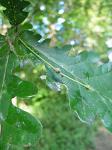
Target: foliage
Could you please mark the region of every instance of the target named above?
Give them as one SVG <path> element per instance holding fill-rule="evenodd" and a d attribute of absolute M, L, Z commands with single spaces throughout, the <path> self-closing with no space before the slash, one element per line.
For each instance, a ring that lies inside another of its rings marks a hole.
<path fill-rule="evenodd" d="M 45 1 L 46 0 L 39 1 L 35 0 L 31 1 L 33 8 L 31 6 L 31 14 L 28 19 L 29 20 L 31 21 L 34 27 L 40 34 L 44 35 L 44 37 L 51 37 L 51 40 L 53 45 L 58 44 L 62 45 L 62 43 L 72 43 L 78 51 L 88 49 L 88 50 L 93 49 L 99 52 L 99 53 L 103 53 L 107 51 L 109 49 L 107 45 L 106 46 L 106 41 L 112 37 L 111 19 L 112 17 L 112 9 L 111 4 L 112 6 L 111 0 L 96 0 L 98 1 L 90 0 L 60 0 L 55 1 L 51 0 Z"/>
<path fill-rule="evenodd" d="M 23 0 L 21 1 L 19 1 L 15 0 L 17 1 L 13 0 L 4 0 L 6 1 L 2 0 L 0 2 L 2 6 L 3 6 L 7 9 L 3 11 L 5 12 L 4 13 L 9 19 L 9 23 L 10 21 L 11 25 L 17 25 L 24 21 L 25 17 L 26 18 L 28 14 L 27 12 L 23 12 L 23 9 L 29 5 L 29 3 Z"/>
<path fill-rule="evenodd" d="M 91 52 L 83 52 L 79 54 L 75 57 L 72 57 L 68 56 L 69 50 L 71 49 L 70 46 L 66 46 L 62 48 L 50 48 L 48 47 L 46 42 L 42 43 L 37 43 L 38 39 L 34 36 L 32 32 L 25 32 L 21 37 L 21 41 L 29 50 L 30 51 L 47 65 L 49 66 L 52 71 L 54 70 L 54 72 L 49 72 L 55 74 L 52 77 L 55 83 L 56 82 L 57 82 L 65 84 L 67 88 L 68 92 L 68 96 L 70 100 L 70 105 L 73 110 L 77 113 L 79 117 L 83 122 L 90 123 L 95 119 L 96 115 L 100 117 L 107 128 L 111 130 L 111 101 L 108 100 L 111 99 L 111 78 L 112 64 L 110 63 L 104 64 L 100 66 L 97 65 L 98 61 L 99 61 L 98 56 Z M 108 89 L 108 91 L 105 90 Z M 108 119 L 108 124 L 107 122 Z"/>
<path fill-rule="evenodd" d="M 19 59 L 17 55 L 16 56 L 15 48 L 12 43 L 14 42 L 13 35 L 9 40 L 9 35 L 10 37 L 13 32 L 14 31 L 9 31 L 6 37 L 2 36 L 0 38 L 1 43 L 0 56 L 0 70 L 2 70 L 0 74 L 0 115 L 1 129 L 0 148 L 1 149 L 7 149 L 9 146 L 12 150 L 14 148 L 18 149 L 18 146 L 23 149 L 24 146 L 30 146 L 31 144 L 34 145 L 36 144 L 37 140 L 40 136 L 41 132 L 41 125 L 39 121 L 34 119 L 32 116 L 18 108 L 12 105 L 11 100 L 13 98 L 16 96 L 21 97 L 28 97 L 33 95 L 37 93 L 37 87 L 31 83 L 27 81 L 22 80 L 14 75 L 14 69 L 19 65 L 18 62 Z M 8 10 L 12 15 L 12 10 Z M 0 1 L 1 4 L 4 1 Z M 12 133 L 13 130 L 13 135 Z"/>
<path fill-rule="evenodd" d="M 38 147 L 39 150 L 59 150 L 57 149 L 63 150 L 67 149 L 68 150 L 86 150 L 90 148 L 93 149 L 94 145 L 92 140 L 93 140 L 95 132 L 95 127 L 86 125 L 81 123 L 78 119 L 74 117 L 73 112 L 69 109 L 67 100 L 65 94 L 59 93 L 57 96 L 57 93 L 51 92 L 51 91 L 44 88 L 45 89 L 44 92 L 42 92 L 43 88 L 42 89 L 41 87 L 40 92 L 43 97 L 41 97 L 41 99 L 38 97 L 37 96 L 36 102 L 32 105 L 33 109 L 33 113 L 36 117 L 37 115 L 41 121 L 43 125 L 43 131 L 42 136 L 39 142 Z M 45 92 L 50 94 L 45 97 Z M 42 83 L 41 86 L 42 88 Z"/>
<path fill-rule="evenodd" d="M 0 35 L 0 71 L 1 69 L 0 76 L 1 79 L 0 84 L 0 111 L 1 133 L 0 148 L 3 149 L 11 148 L 11 149 L 19 147 L 22 149 L 28 147 L 35 149 L 36 143 L 40 136 L 42 127 L 40 122 L 36 120 L 29 114 L 16 107 L 12 105 L 11 99 L 15 97 L 22 97 L 20 98 L 31 97 L 37 93 L 37 88 L 34 84 L 24 80 L 19 76 L 18 72 L 18 68 L 21 67 L 21 60 L 22 58 L 27 62 L 30 58 L 34 63 L 39 61 L 46 66 L 47 83 L 49 85 L 54 85 L 61 88 L 61 84 L 65 86 L 69 100 L 69 103 L 71 108 L 79 118 L 83 122 L 90 124 L 94 121 L 97 116 L 101 119 L 105 127 L 112 131 L 112 112 L 111 108 L 112 90 L 112 79 L 111 81 L 112 73 L 112 63 L 107 63 L 100 65 L 101 61 L 99 57 L 96 53 L 89 51 L 82 52 L 73 54 L 74 48 L 69 45 L 60 48 L 56 47 L 50 47 L 49 40 L 43 41 L 40 35 L 31 30 L 31 26 L 27 23 L 22 23 L 28 14 L 24 9 L 29 3 L 23 0 L 7 1 L 0 0 L 0 4 L 7 8 L 4 13 L 7 17 L 11 25 L 12 25 L 5 36 Z M 9 131 L 13 129 L 13 134 Z M 20 6 L 18 9 L 18 5 Z"/>

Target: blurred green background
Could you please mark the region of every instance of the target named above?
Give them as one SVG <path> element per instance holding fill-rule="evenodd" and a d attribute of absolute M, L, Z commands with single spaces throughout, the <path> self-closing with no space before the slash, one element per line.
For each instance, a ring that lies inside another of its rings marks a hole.
<path fill-rule="evenodd" d="M 75 54 L 84 50 L 92 50 L 96 51 L 100 54 L 103 61 L 112 61 L 112 0 L 54 0 L 28 0 L 32 3 L 26 10 L 30 12 L 28 17 L 25 22 L 31 22 L 34 31 L 42 35 L 43 39 L 48 38 L 51 40 L 51 46 L 61 46 L 65 44 L 72 44 Z M 70 109 L 68 100 L 65 94 L 65 90 L 60 91 L 60 88 L 56 85 L 51 85 L 52 91 L 46 84 L 45 77 L 45 70 L 43 66 L 39 62 L 35 64 L 35 57 L 33 60 L 34 64 L 21 56 L 21 64 L 19 69 L 18 67 L 18 73 L 23 79 L 32 81 L 36 83 L 38 88 L 38 92 L 36 96 L 31 99 L 18 99 L 17 104 L 19 107 L 33 114 L 34 116 L 39 118 L 43 125 L 43 131 L 42 136 L 38 144 L 37 150 L 93 150 L 97 148 L 94 141 L 97 131 L 98 126 L 99 128 L 99 123 L 90 126 L 83 123 L 79 121 L 75 115 Z M 5 34 L 7 30 L 10 26 L 7 19 L 2 12 L 3 8 L 0 6 L 0 33 Z"/>

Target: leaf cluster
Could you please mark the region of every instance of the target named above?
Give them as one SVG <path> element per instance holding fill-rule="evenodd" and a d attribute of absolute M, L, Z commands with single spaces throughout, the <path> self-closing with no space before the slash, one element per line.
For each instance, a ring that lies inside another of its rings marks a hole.
<path fill-rule="evenodd" d="M 89 51 L 85 51 L 71 56 L 72 47 L 69 45 L 62 47 L 50 47 L 49 40 L 41 41 L 41 36 L 31 30 L 29 24 L 23 24 L 24 19 L 27 17 L 28 13 L 24 12 L 23 10 L 29 3 L 25 1 L 17 0 L 8 0 L 6 1 L 0 0 L 0 4 L 4 6 L 7 9 L 3 12 L 8 18 L 10 23 L 12 26 L 7 33 L 6 36 L 0 36 L 0 80 L 0 115 L 1 129 L 0 147 L 1 149 L 14 148 L 18 146 L 22 148 L 35 146 L 36 141 L 38 140 L 41 134 L 41 130 L 42 126 L 39 120 L 35 120 L 31 115 L 24 111 L 16 107 L 12 103 L 11 99 L 17 97 L 24 98 L 34 96 L 38 91 L 36 86 L 32 83 L 28 81 L 23 80 L 16 72 L 17 68 L 20 67 L 20 60 L 23 58 L 32 60 L 32 55 L 36 61 L 40 60 L 42 64 L 44 64 L 46 68 L 47 82 L 48 86 L 50 84 L 54 89 L 59 88 L 63 85 L 65 86 L 69 101 L 69 104 L 71 108 L 79 118 L 83 122 L 90 124 L 98 117 L 100 118 L 103 123 L 105 127 L 112 131 L 112 79 L 112 63 L 108 63 L 100 65 L 99 64 L 101 61 L 99 57 L 95 52 Z"/>

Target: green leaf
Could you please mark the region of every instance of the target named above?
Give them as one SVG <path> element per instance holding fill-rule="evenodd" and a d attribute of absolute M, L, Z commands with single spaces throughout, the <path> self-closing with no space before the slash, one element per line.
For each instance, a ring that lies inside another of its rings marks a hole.
<path fill-rule="evenodd" d="M 13 106 L 10 99 L 16 96 L 24 98 L 24 97 L 31 96 L 37 93 L 37 88 L 31 83 L 27 81 L 24 81 L 13 75 L 14 72 L 13 72 L 15 68 L 18 61 L 18 59 L 15 54 L 15 49 L 11 47 L 14 45 L 7 44 L 4 37 L 1 36 L 0 39 L 1 48 L 0 49 L 0 122 L 1 126 L 0 145 L 0 149 L 4 149 L 2 150 L 9 149 L 22 149 L 31 147 L 33 149 L 40 136 L 41 132 L 41 126 L 40 122 L 24 111 L 23 111 L 18 108 Z"/>
<path fill-rule="evenodd" d="M 29 32 L 24 32 L 21 36 L 20 40 L 23 45 L 33 54 L 44 63 L 44 64 L 49 66 L 54 71 L 60 75 L 59 79 L 62 80 L 63 84 L 67 87 L 67 91 L 71 108 L 76 113 L 80 120 L 81 120 L 86 123 L 92 123 L 96 117 L 97 116 L 99 116 L 104 124 L 106 128 L 108 128 L 111 132 L 112 130 L 112 77 L 112 63 L 109 63 L 98 66 L 99 58 L 94 52 L 83 52 L 75 56 L 70 57 L 69 54 L 70 50 L 71 50 L 70 46 L 66 46 L 62 48 L 51 48 L 49 47 L 47 42 L 39 43 L 33 33 L 28 31 Z"/>
<path fill-rule="evenodd" d="M 21 32 L 25 30 L 28 30 L 33 28 L 32 24 L 31 24 L 28 22 L 25 23 L 20 25 L 18 30 L 20 31 L 18 32 Z"/>
<path fill-rule="evenodd" d="M 29 114 L 27 112 L 20 110 L 22 109 L 17 108 L 12 105 L 11 104 L 8 110 L 8 114 L 6 119 L 2 124 L 3 128 L 2 129 L 2 134 L 0 140 L 0 149 L 14 149 L 18 150 L 26 148 L 31 148 L 33 149 L 37 142 L 40 137 L 41 133 L 41 127 L 42 129 L 41 123 Z"/>
<path fill-rule="evenodd" d="M 60 74 L 58 74 L 52 70 L 49 66 L 45 65 L 46 67 L 46 76 L 47 74 L 46 82 L 47 84 L 52 90 L 56 91 L 60 91 L 60 85 L 62 82 L 61 78 L 59 77 L 61 77 Z"/>
<path fill-rule="evenodd" d="M 8 113 L 8 110 L 11 102 L 10 101 L 11 97 L 8 93 L 6 89 L 6 84 L 10 79 L 9 80 L 9 75 L 12 74 L 12 70 L 14 69 L 15 59 L 14 55 L 11 52 L 10 54 L 9 47 L 7 44 L 4 44 L 5 43 L 5 39 L 3 40 L 2 41 L 3 44 L 1 46 L 0 53 L 0 71 L 1 69 L 0 74 L 0 123 L 4 122 L 7 117 Z M 2 129 L 2 126 L 1 127 Z"/>
<path fill-rule="evenodd" d="M 0 4 L 6 8 L 7 9 L 3 11 L 4 13 L 8 18 L 11 25 L 17 25 L 23 22 L 24 20 L 28 15 L 28 13 L 23 10 L 30 4 L 30 3 L 26 1 L 22 0 L 0 0 Z"/>
<path fill-rule="evenodd" d="M 21 41 L 16 40 L 14 44 L 15 50 L 16 53 L 19 58 L 23 59 L 29 57 L 29 55 L 27 49 L 19 42 Z"/>
<path fill-rule="evenodd" d="M 0 34 L 0 49 L 5 43 L 5 37 L 4 36 Z"/>
<path fill-rule="evenodd" d="M 10 103 L 11 96 L 6 92 L 8 91 L 5 91 L 1 93 L 0 100 L 0 123 L 1 123 L 7 118 L 8 112 L 9 107 Z"/>
<path fill-rule="evenodd" d="M 15 76 L 10 76 L 10 80 L 7 84 L 7 92 L 13 97 L 18 96 L 16 97 L 21 97 L 22 98 L 34 96 L 36 93 L 37 95 L 37 88 L 33 83 L 26 81 L 22 80 L 19 78 Z"/>
<path fill-rule="evenodd" d="M 0 50 L 0 71 L 1 69 L 0 74 L 0 112 L 1 118 L 0 120 L 4 120 L 5 117 L 6 119 L 9 103 L 9 99 L 12 97 L 7 93 L 6 86 L 7 82 L 10 80 L 9 75 L 13 74 L 12 73 L 12 69 L 13 70 L 16 63 L 15 62 L 15 58 L 13 54 L 8 51 L 9 49 L 8 45 L 3 45 L 3 46 Z"/>

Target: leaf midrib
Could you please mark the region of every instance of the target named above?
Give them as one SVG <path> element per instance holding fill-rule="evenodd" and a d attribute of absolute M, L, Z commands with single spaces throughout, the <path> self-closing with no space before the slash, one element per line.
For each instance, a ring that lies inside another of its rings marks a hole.
<path fill-rule="evenodd" d="M 69 80 L 73 80 L 72 81 L 81 85 L 84 87 L 89 89 L 90 90 L 94 90 L 91 86 L 87 84 L 82 81 L 81 80 L 83 79 L 81 79 L 75 75 L 72 74 L 66 70 L 66 69 L 61 67 L 60 65 L 55 62 L 55 60 L 50 59 L 50 61 L 54 64 L 59 67 L 60 71 L 64 70 L 66 72 L 71 75 L 70 76 L 70 77 L 64 73 L 62 72 L 60 72 L 61 75 L 69 79 Z M 51 64 L 46 60 L 44 59 L 46 57 L 47 58 L 43 53 L 38 50 L 39 51 L 38 54 L 32 49 L 35 49 L 35 47 L 31 46 L 27 43 L 25 42 L 20 38 L 19 37 L 20 42 L 32 53 L 38 58 L 46 64 L 48 65 L 54 70 L 57 68 Z M 39 53 L 45 57 L 43 58 L 39 55 L 39 54 Z M 74 79 L 74 75 L 75 76 L 76 79 Z M 79 80 L 77 80 L 78 78 Z"/>
<path fill-rule="evenodd" d="M 99 101 L 101 101 L 105 104 L 109 111 L 110 109 L 105 100 L 109 100 L 109 98 L 104 96 L 105 95 L 100 94 L 100 92 L 95 89 L 88 84 L 84 84 L 79 81 L 74 79 L 74 75 L 68 72 L 67 71 L 65 68 L 61 68 L 65 71 L 70 74 L 70 77 L 63 73 L 60 74 L 72 81 L 76 83 L 77 83 L 78 87 L 80 85 L 86 88 L 91 88 L 87 90 L 90 90 L 91 92 L 95 92 L 99 97 L 100 98 L 102 99 Z M 38 53 L 35 52 L 35 49 L 37 49 L 37 46 L 36 48 L 32 46 L 31 46 L 26 42 L 25 42 L 20 38 L 19 37 L 20 42 L 33 54 L 39 59 L 43 62 L 48 65 L 53 69 L 55 70 L 55 67 L 44 59 L 46 56 L 41 52 L 39 50 L 37 51 Z M 51 62 L 57 66 L 58 66 L 59 66 L 60 69 L 61 67 L 58 65 L 60 64 L 56 65 L 58 64 L 54 61 L 52 60 L 50 60 Z M 43 55 L 44 57 L 43 59 L 40 55 Z"/>

